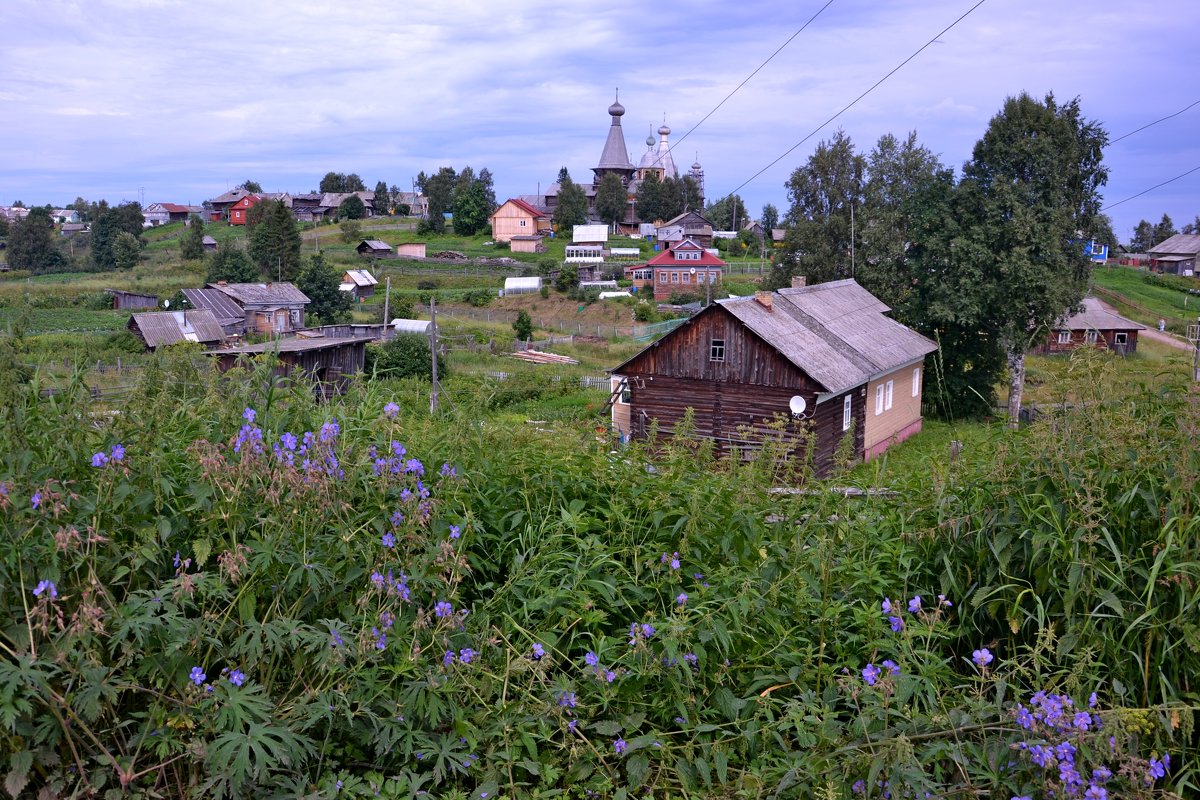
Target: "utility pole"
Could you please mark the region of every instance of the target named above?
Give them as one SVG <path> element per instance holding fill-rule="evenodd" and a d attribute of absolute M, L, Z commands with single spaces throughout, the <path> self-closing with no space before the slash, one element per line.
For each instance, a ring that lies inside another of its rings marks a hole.
<path fill-rule="evenodd" d="M 853 278 L 855 274 L 855 223 L 854 204 L 852 199 L 850 205 L 851 227 L 851 252 L 852 262 L 851 277 Z"/>
<path fill-rule="evenodd" d="M 1197 324 L 1193 330 L 1193 326 L 1189 326 L 1189 336 L 1193 341 L 1194 346 L 1193 369 L 1193 382 L 1200 382 L 1200 317 L 1198 317 Z"/>
<path fill-rule="evenodd" d="M 431 329 L 430 337 L 431 345 L 432 377 L 432 386 L 430 408 L 431 415 L 437 414 L 438 406 L 438 392 L 439 388 L 437 358 L 436 298 L 431 294 L 430 303 Z"/>
<path fill-rule="evenodd" d="M 277 282 L 282 282 L 281 273 L 281 257 L 277 255 Z"/>
<path fill-rule="evenodd" d="M 386 277 L 385 294 L 385 304 L 383 320 L 384 325 L 386 326 L 390 325 L 389 313 L 390 295 L 390 276 Z"/>

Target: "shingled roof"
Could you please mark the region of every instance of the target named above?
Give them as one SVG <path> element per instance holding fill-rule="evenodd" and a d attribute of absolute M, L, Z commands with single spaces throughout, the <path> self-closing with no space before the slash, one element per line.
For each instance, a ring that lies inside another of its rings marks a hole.
<path fill-rule="evenodd" d="M 1055 325 L 1055 329 L 1080 330 L 1147 330 L 1146 326 L 1104 309 L 1100 299 L 1092 297 L 1085 297 L 1082 302 L 1082 310 L 1058 320 Z"/>

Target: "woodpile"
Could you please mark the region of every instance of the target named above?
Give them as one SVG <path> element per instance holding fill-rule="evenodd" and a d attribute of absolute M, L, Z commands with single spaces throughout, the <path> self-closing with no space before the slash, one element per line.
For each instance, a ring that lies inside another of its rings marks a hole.
<path fill-rule="evenodd" d="M 574 365 L 580 362 L 577 360 L 566 356 L 534 350 L 527 350 L 510 354 L 515 358 L 532 363 L 539 364 L 565 364 Z"/>

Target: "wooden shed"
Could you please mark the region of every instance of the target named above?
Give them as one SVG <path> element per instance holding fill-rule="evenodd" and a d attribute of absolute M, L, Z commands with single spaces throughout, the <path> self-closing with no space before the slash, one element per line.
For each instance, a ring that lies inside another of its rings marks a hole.
<path fill-rule="evenodd" d="M 871 457 L 902 437 L 920 431 L 920 387 L 918 383 L 915 419 L 897 420 L 900 414 L 913 414 L 911 405 L 899 410 L 885 424 L 868 411 L 868 385 L 922 367 L 924 356 L 937 348 L 933 342 L 885 316 L 887 307 L 851 280 L 721 301 L 710 306 L 612 371 L 614 386 L 613 424 L 619 436 L 644 437 L 655 420 L 663 433 L 674 431 L 688 409 L 693 409 L 694 436 L 713 440 L 719 453 L 744 455 L 759 449 L 764 438 L 782 439 L 797 458 L 810 456 L 817 475 L 829 472 L 845 436 L 853 436 L 846 452 L 857 458 Z M 783 429 L 773 427 L 774 420 L 783 420 Z"/>
<path fill-rule="evenodd" d="M 205 235 L 202 239 L 202 246 L 205 251 L 212 252 L 218 250 L 218 242 L 210 235 Z"/>
<path fill-rule="evenodd" d="M 225 335 L 221 326 L 211 311 L 202 308 L 198 310 L 133 313 L 127 327 L 150 350 L 186 341 L 206 345 L 212 345 L 222 341 Z"/>
<path fill-rule="evenodd" d="M 367 270 L 345 270 L 339 289 L 349 293 L 352 298 L 357 301 L 373 296 L 378 280 Z"/>
<path fill-rule="evenodd" d="M 392 256 L 394 252 L 392 247 L 388 244 L 380 240 L 364 240 L 355 248 L 359 256 L 371 258 L 388 258 Z"/>
<path fill-rule="evenodd" d="M 544 237 L 541 235 L 513 235 L 510 241 L 510 247 L 512 252 L 534 253 L 546 253 L 547 249 L 543 241 Z"/>
<path fill-rule="evenodd" d="M 365 346 L 371 340 L 364 338 L 315 338 L 293 337 L 260 344 L 210 351 L 219 361 L 219 368 L 223 372 L 235 367 L 241 357 L 272 355 L 277 358 L 276 375 L 286 377 L 302 374 L 315 384 L 314 388 L 322 395 L 344 392 L 349 383 L 350 377 L 362 371 L 365 363 Z"/>
<path fill-rule="evenodd" d="M 396 246 L 396 255 L 399 257 L 424 259 L 426 256 L 426 243 L 422 242 L 414 242 L 412 243 L 401 243 Z"/>
<path fill-rule="evenodd" d="M 113 308 L 119 310 L 146 309 L 158 308 L 159 304 L 157 296 L 153 295 L 114 289 L 105 289 L 106 293 L 111 295 L 113 299 Z"/>

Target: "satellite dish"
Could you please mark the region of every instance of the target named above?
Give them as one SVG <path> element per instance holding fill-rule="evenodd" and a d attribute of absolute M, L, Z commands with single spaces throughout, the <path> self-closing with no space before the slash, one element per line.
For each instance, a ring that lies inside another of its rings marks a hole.
<path fill-rule="evenodd" d="M 696 268 L 692 267 L 691 269 L 690 267 L 690 274 L 694 275 L 695 273 L 696 275 Z"/>
<path fill-rule="evenodd" d="M 165 308 L 169 308 L 170 306 L 170 300 L 168 299 L 164 299 L 163 302 L 163 307 Z"/>
<path fill-rule="evenodd" d="M 803 414 L 806 409 L 806 400 L 801 396 L 792 396 L 789 402 L 789 406 L 791 413 L 795 416 L 799 416 Z"/>

